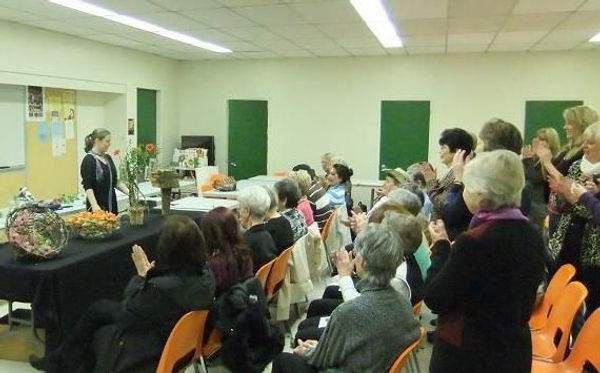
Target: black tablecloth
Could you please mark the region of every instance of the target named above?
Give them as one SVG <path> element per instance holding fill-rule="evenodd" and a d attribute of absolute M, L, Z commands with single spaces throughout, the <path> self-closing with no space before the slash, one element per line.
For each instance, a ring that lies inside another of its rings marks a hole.
<path fill-rule="evenodd" d="M 144 248 L 150 260 L 154 259 L 157 240 L 163 219 L 159 212 L 146 215 L 144 226 L 131 226 L 127 223 L 123 223 L 119 233 L 106 241 L 94 242 L 86 241 L 78 237 L 70 237 L 68 244 L 59 255 L 51 260 L 36 262 L 16 258 L 15 253 L 7 244 L 0 245 L 0 299 L 31 303 L 34 311 L 36 325 L 46 328 L 46 354 L 56 348 L 64 336 L 74 325 L 80 316 L 94 300 L 109 299 L 120 300 L 124 289 L 129 280 L 135 273 L 135 267 L 130 256 L 132 244 L 138 244 Z M 198 222 L 201 216 L 200 212 L 176 212 L 191 217 Z"/>

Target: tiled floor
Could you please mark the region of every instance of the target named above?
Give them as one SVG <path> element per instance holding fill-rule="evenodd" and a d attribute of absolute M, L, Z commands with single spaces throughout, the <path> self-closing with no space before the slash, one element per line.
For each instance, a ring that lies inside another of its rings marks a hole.
<path fill-rule="evenodd" d="M 0 354 L 0 373 L 33 373 L 37 371 L 29 366 L 29 364 L 24 362 L 18 362 L 7 360 L 3 360 Z M 431 355 L 431 345 L 424 339 L 421 343 L 417 356 L 421 370 L 424 373 L 428 371 L 429 360 Z M 433 316 L 429 310 L 424 306 L 421 313 L 422 321 L 422 325 L 428 330 L 432 329 L 429 323 Z M 323 290 L 325 287 L 325 282 L 316 286 L 314 290 L 309 295 L 309 299 L 315 299 L 321 297 Z M 209 366 L 208 371 L 211 373 L 230 373 L 225 367 L 218 366 Z M 5 315 L 8 309 L 6 303 L 0 305 L 0 315 Z M 290 335 L 286 335 L 285 351 L 290 351 Z M 296 320 L 292 326 L 292 335 L 295 333 L 300 320 Z M 26 333 L 30 331 L 26 328 L 21 328 L 17 333 Z M 263 373 L 270 373 L 272 367 L 268 366 Z M 185 373 L 192 373 L 195 371 L 190 366 Z"/>

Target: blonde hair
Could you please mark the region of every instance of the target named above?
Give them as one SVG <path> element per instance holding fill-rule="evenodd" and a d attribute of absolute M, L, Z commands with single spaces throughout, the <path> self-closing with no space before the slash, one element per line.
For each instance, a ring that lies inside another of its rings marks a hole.
<path fill-rule="evenodd" d="M 546 127 L 536 130 L 535 137 L 546 142 L 548 145 L 552 154 L 552 157 L 555 157 L 558 153 L 560 149 L 560 140 L 558 132 L 554 128 L 550 127 Z"/>
<path fill-rule="evenodd" d="M 328 152 L 326 153 L 325 153 L 321 156 L 321 160 L 328 161 L 332 161 L 332 160 L 335 156 L 335 154 Z"/>
<path fill-rule="evenodd" d="M 563 147 L 563 151 L 566 151 L 565 158 L 569 159 L 581 150 L 583 146 L 583 133 L 589 125 L 599 121 L 600 118 L 594 109 L 585 105 L 581 105 L 565 109 L 563 113 L 563 117 L 566 123 L 577 126 L 581 131 L 581 135 L 575 139 L 571 139 L 571 141 Z"/>
<path fill-rule="evenodd" d="M 586 141 L 590 139 L 592 139 L 596 140 L 596 139 L 600 140 L 600 122 L 597 122 L 587 127 L 583 134 L 584 141 Z"/>
<path fill-rule="evenodd" d="M 295 181 L 299 185 L 301 192 L 303 196 L 308 196 L 309 190 L 312 185 L 312 181 L 310 176 L 307 171 L 303 170 L 299 170 L 297 171 L 293 171 L 289 172 L 287 177 Z"/>
<path fill-rule="evenodd" d="M 348 167 L 348 164 L 342 157 L 338 156 L 334 156 L 331 160 L 332 164 L 339 164 Z"/>

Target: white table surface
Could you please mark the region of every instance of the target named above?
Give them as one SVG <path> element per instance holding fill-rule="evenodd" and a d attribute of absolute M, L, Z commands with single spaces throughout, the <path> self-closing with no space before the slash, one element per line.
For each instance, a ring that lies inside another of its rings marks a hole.
<path fill-rule="evenodd" d="M 209 211 L 217 207 L 226 207 L 232 209 L 238 208 L 238 202 L 234 200 L 219 199 L 198 197 L 192 197 L 187 197 L 171 202 L 171 210 L 190 211 Z"/>
<path fill-rule="evenodd" d="M 213 199 L 223 199 L 236 200 L 239 193 L 239 191 L 238 190 L 226 192 L 220 191 L 213 189 L 213 190 L 202 192 L 202 197 Z"/>
<path fill-rule="evenodd" d="M 247 180 L 258 181 L 264 181 L 277 182 L 283 179 L 284 177 L 279 176 L 265 175 L 258 175 L 250 178 Z"/>

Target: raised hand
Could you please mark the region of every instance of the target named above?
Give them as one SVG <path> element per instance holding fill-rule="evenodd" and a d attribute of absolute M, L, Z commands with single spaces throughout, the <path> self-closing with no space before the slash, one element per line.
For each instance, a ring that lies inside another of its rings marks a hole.
<path fill-rule="evenodd" d="M 453 158 L 452 167 L 454 177 L 456 181 L 462 181 L 462 178 L 466 162 L 465 158 L 466 152 L 465 150 L 459 149 L 455 154 Z"/>
<path fill-rule="evenodd" d="M 432 243 L 434 243 L 438 241 L 443 240 L 449 241 L 448 235 L 445 226 L 444 222 L 440 219 L 439 220 L 431 222 L 429 225 L 429 232 L 431 237 Z"/>
<path fill-rule="evenodd" d="M 144 277 L 146 276 L 148 270 L 154 266 L 154 262 L 150 263 L 144 250 L 138 245 L 133 245 L 131 256 L 137 271 L 138 275 Z"/>

